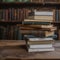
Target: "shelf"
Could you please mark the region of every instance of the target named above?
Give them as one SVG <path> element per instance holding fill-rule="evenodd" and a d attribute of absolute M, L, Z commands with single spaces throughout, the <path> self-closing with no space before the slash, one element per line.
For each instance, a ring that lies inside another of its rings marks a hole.
<path fill-rule="evenodd" d="M 20 4 L 22 5 L 25 4 L 23 5 L 27 4 L 25 5 L 30 4 L 28 5 L 35 4 L 60 4 L 60 2 L 56 3 L 57 2 L 43 2 L 39 3 L 27 2 L 0 2 L 0 4 L 9 4 L 7 5 L 12 4 L 17 4 L 21 5 Z"/>
<path fill-rule="evenodd" d="M 20 21 L 0 21 L 1 22 L 5 22 L 6 23 L 11 22 L 13 23 L 18 22 L 22 22 Z"/>
<path fill-rule="evenodd" d="M 0 23 L 21 23 L 23 21 L 0 21 Z M 49 22 L 52 23 L 60 23 L 60 22 Z"/>

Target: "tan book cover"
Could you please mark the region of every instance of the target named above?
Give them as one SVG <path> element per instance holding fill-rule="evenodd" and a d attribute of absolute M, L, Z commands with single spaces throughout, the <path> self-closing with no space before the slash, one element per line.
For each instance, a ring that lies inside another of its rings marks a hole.
<path fill-rule="evenodd" d="M 45 20 L 33 19 L 24 19 L 24 22 L 53 22 L 53 20 Z"/>
<path fill-rule="evenodd" d="M 53 21 L 54 20 L 53 16 L 34 16 L 34 19 L 45 20 L 52 20 Z"/>
<path fill-rule="evenodd" d="M 43 44 L 54 44 L 54 40 L 51 40 L 47 41 L 28 41 L 27 43 L 28 45 L 32 45 Z"/>

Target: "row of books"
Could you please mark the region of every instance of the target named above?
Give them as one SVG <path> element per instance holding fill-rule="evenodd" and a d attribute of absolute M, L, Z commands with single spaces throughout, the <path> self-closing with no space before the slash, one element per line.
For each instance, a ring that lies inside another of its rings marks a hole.
<path fill-rule="evenodd" d="M 9 8 L 7 9 L 0 9 L 0 21 L 19 21 L 20 22 L 24 20 L 26 24 L 26 21 L 28 25 L 29 24 L 32 22 L 34 23 L 32 24 L 36 24 L 36 21 L 39 25 L 41 21 L 42 22 L 59 22 L 60 20 L 60 10 L 56 10 L 58 9 L 54 10 L 56 9 L 49 11 L 50 10 L 44 11 L 45 9 L 35 12 L 37 11 L 34 9 L 33 10 L 28 8 L 21 8 L 23 9 L 19 8 Z M 43 12 L 44 12 L 44 13 L 43 14 Z M 45 14 L 46 14 L 46 15 L 45 16 Z M 44 17 L 44 18 L 43 19 L 43 17 Z M 26 20 L 26 18 L 27 18 L 27 19 Z M 30 21 L 30 22 L 29 23 L 29 21 Z"/>
<path fill-rule="evenodd" d="M 23 19 L 27 17 L 26 13 L 27 9 L 21 8 L 23 9 L 17 8 L 10 8 L 6 9 L 0 9 L 0 21 L 22 21 L 25 20 Z"/>
<path fill-rule="evenodd" d="M 22 36 L 20 32 L 19 26 L 18 28 L 16 25 L 11 26 L 7 25 L 9 26 L 0 26 L 0 40 L 21 40 Z"/>
<path fill-rule="evenodd" d="M 59 3 L 60 1 L 60 0 L 0 0 L 0 2 L 27 2 L 38 3 Z"/>

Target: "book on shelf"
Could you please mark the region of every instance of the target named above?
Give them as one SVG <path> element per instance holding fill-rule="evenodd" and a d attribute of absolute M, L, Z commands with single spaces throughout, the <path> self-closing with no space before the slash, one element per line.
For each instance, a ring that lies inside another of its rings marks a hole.
<path fill-rule="evenodd" d="M 28 10 L 23 8 L 22 9 L 20 8 L 7 8 L 5 9 L 0 9 L 0 17 L 1 21 L 19 21 L 20 22 L 24 20 L 24 18 L 27 18 L 28 17 L 28 13 L 26 11 Z M 26 15 L 26 16 L 25 17 L 25 15 Z"/>
<path fill-rule="evenodd" d="M 60 22 L 60 9 L 56 9 L 55 12 L 55 20 L 56 22 Z"/>
<path fill-rule="evenodd" d="M 43 3 L 43 0 L 30 0 L 32 4 L 33 3 Z"/>

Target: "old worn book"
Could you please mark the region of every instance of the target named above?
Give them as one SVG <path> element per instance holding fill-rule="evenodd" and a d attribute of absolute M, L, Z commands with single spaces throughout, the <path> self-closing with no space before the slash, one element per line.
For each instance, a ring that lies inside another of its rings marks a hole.
<path fill-rule="evenodd" d="M 44 52 L 48 51 L 52 51 L 56 50 L 52 47 L 53 48 L 45 48 L 41 49 L 37 48 L 39 49 L 35 48 L 37 49 L 31 48 L 33 49 L 29 48 L 28 51 L 29 52 Z"/>
<path fill-rule="evenodd" d="M 43 44 L 51 44 L 52 43 L 53 45 L 54 41 L 55 40 L 50 40 L 48 41 L 28 41 L 27 43 L 28 45 L 32 45 Z"/>
<path fill-rule="evenodd" d="M 57 27 L 48 27 L 48 29 L 45 25 L 45 29 L 43 25 L 43 27 L 39 27 L 35 26 L 37 27 L 32 26 L 34 27 L 27 25 L 25 26 L 20 27 L 21 30 L 37 30 L 48 31 L 53 31 L 57 30 Z"/>
<path fill-rule="evenodd" d="M 51 20 L 52 20 L 53 22 L 54 18 L 53 16 L 34 16 L 34 19 L 39 20 L 37 19 L 41 20 L 45 20 L 43 21 L 48 20 L 46 21 Z"/>
<path fill-rule="evenodd" d="M 45 11 L 34 11 L 34 15 L 37 16 L 53 16 L 54 12 L 52 11 L 47 11 L 49 10 Z"/>
<path fill-rule="evenodd" d="M 42 48 L 49 48 L 53 47 L 52 44 L 35 44 L 33 45 L 28 45 L 29 48 L 36 48 L 36 49 L 40 48 L 44 49 Z"/>
<path fill-rule="evenodd" d="M 48 19 L 44 19 L 46 20 L 42 19 L 24 19 L 24 22 L 53 22 L 55 20 Z"/>
<path fill-rule="evenodd" d="M 46 37 L 53 36 L 54 35 L 54 31 L 45 31 L 33 30 L 21 30 L 19 31 L 23 34 L 35 34 L 37 36 Z"/>
<path fill-rule="evenodd" d="M 45 38 L 47 37 L 41 38 L 36 36 L 36 37 L 33 35 L 24 35 L 25 39 L 29 41 L 53 41 L 53 38 L 49 37 L 51 38 Z"/>

